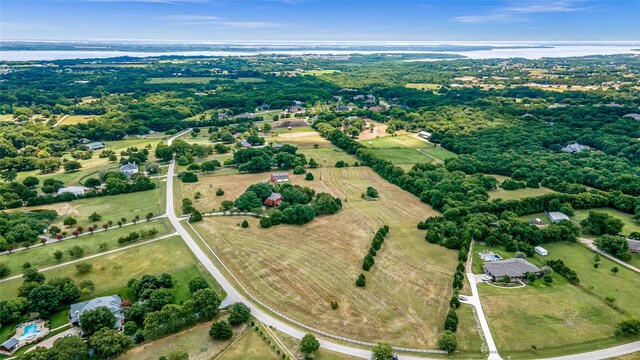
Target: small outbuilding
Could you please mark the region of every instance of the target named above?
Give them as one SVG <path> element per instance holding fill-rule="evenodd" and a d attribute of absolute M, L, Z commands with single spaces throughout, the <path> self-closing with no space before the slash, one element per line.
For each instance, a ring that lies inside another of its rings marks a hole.
<path fill-rule="evenodd" d="M 124 174 L 127 178 L 129 178 L 134 174 L 139 172 L 139 168 L 137 164 L 136 163 L 128 162 L 128 163 L 121 166 L 120 168 L 120 172 Z"/>
<path fill-rule="evenodd" d="M 105 148 L 104 144 L 100 142 L 93 142 L 86 144 L 86 145 L 89 150 L 97 150 Z"/>
<path fill-rule="evenodd" d="M 61 195 L 67 193 L 71 193 L 78 196 L 79 195 L 84 195 L 86 188 L 81 186 L 71 186 L 67 187 L 61 188 L 57 191 L 57 195 Z"/>
<path fill-rule="evenodd" d="M 549 216 L 550 221 L 554 223 L 558 223 L 561 221 L 565 220 L 569 221 L 570 219 L 567 215 L 561 212 L 549 212 L 548 216 Z"/>
<path fill-rule="evenodd" d="M 250 143 L 246 140 L 245 139 L 241 139 L 240 141 L 240 145 L 241 144 L 243 148 L 250 148 L 252 147 L 251 143 Z"/>
<path fill-rule="evenodd" d="M 0 352 L 5 352 L 3 353 L 11 354 L 16 350 L 19 343 L 19 340 L 13 337 L 11 337 L 0 345 Z"/>
<path fill-rule="evenodd" d="M 534 249 L 536 253 L 542 256 L 546 256 L 548 255 L 548 251 L 544 248 L 540 246 L 536 246 Z"/>
<path fill-rule="evenodd" d="M 288 182 L 289 180 L 289 175 L 286 173 L 274 173 L 272 174 L 271 175 L 271 182 Z"/>
<path fill-rule="evenodd" d="M 419 137 L 429 140 L 432 135 L 432 133 L 425 131 L 422 131 L 418 132 L 418 134 Z"/>
<path fill-rule="evenodd" d="M 627 240 L 629 244 L 629 250 L 631 253 L 635 253 L 640 254 L 640 240 L 634 240 L 628 239 L 630 240 Z"/>

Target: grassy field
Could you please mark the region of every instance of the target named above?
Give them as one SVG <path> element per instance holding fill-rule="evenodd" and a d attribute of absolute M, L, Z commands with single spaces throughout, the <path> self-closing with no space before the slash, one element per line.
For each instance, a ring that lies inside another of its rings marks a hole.
<path fill-rule="evenodd" d="M 98 116 L 92 115 L 71 115 L 67 117 L 57 126 L 66 125 L 73 125 L 86 123 L 90 120 L 95 118 Z"/>
<path fill-rule="evenodd" d="M 428 162 L 442 162 L 447 159 L 457 155 L 440 147 L 436 147 L 418 139 L 411 134 L 403 134 L 395 136 L 380 137 L 375 139 L 361 140 L 360 142 L 365 145 L 374 153 L 380 157 L 395 164 L 410 164 Z"/>
<path fill-rule="evenodd" d="M 77 282 L 87 279 L 92 280 L 95 284 L 95 293 L 100 293 L 121 287 L 129 279 L 133 277 L 139 277 L 145 274 L 151 274 L 158 275 L 165 272 L 173 272 L 186 267 L 191 267 L 195 264 L 196 260 L 180 238 L 176 236 L 121 252 L 106 255 L 85 261 L 93 265 L 93 271 L 84 275 L 77 274 L 75 264 L 72 264 L 43 272 L 48 279 L 56 277 L 63 277 L 67 276 Z M 6 300 L 16 296 L 23 280 L 19 278 L 0 283 L 0 300 Z"/>
<path fill-rule="evenodd" d="M 279 358 L 276 354 L 253 329 L 249 329 L 245 333 L 241 335 L 239 339 L 226 349 L 217 359 L 222 360 L 278 360 Z"/>
<path fill-rule="evenodd" d="M 433 158 L 417 150 L 419 149 L 405 148 L 385 148 L 383 149 L 371 149 L 370 151 L 378 157 L 384 160 L 390 161 L 394 164 L 407 164 L 426 163 L 430 163 L 434 161 Z"/>
<path fill-rule="evenodd" d="M 164 182 L 158 182 L 157 189 L 133 193 L 82 199 L 70 202 L 65 202 L 39 206 L 20 208 L 19 211 L 48 209 L 57 211 L 59 217 L 53 224 L 59 227 L 64 231 L 71 232 L 71 229 L 64 227 L 63 222 L 64 218 L 71 216 L 78 221 L 77 226 L 82 226 L 86 229 L 90 226 L 96 223 L 100 226 L 110 219 L 115 225 L 119 219 L 123 217 L 130 223 L 135 215 L 139 215 L 143 222 L 147 213 L 151 212 L 155 215 L 161 215 L 164 211 Z M 95 222 L 88 220 L 88 216 L 95 212 L 102 216 L 101 220 Z"/>
<path fill-rule="evenodd" d="M 317 76 L 336 73 L 342 72 L 339 70 L 325 69 L 327 70 L 310 70 L 305 72 L 304 74 L 307 75 L 312 75 Z"/>
<path fill-rule="evenodd" d="M 410 83 L 406 84 L 407 89 L 408 88 L 422 90 L 436 91 L 440 89 L 441 85 L 440 84 L 424 83 Z"/>
<path fill-rule="evenodd" d="M 240 77 L 236 79 L 234 79 L 235 82 L 240 83 L 261 83 L 265 82 L 265 80 L 261 78 L 255 77 Z"/>
<path fill-rule="evenodd" d="M 85 251 L 83 256 L 88 256 L 118 248 L 117 239 L 132 232 L 154 228 L 159 231 L 157 237 L 169 233 L 169 227 L 163 219 L 157 221 L 140 223 L 139 225 L 131 226 L 100 232 L 46 245 L 2 255 L 0 255 L 0 262 L 6 265 L 11 271 L 10 275 L 14 275 L 22 273 L 22 264 L 29 262 L 33 267 L 38 269 L 64 262 L 73 260 L 67 252 L 73 247 L 79 246 Z M 53 253 L 58 250 L 64 253 L 63 258 L 59 261 L 54 259 Z M 106 244 L 106 248 L 102 251 L 99 244 Z"/>
<path fill-rule="evenodd" d="M 158 77 L 156 78 L 150 78 L 145 81 L 146 84 L 168 84 L 172 83 L 185 84 L 207 84 L 211 81 L 220 78 L 212 77 Z"/>
<path fill-rule="evenodd" d="M 303 356 L 303 354 L 299 352 L 299 348 L 300 340 L 294 338 L 277 330 L 270 329 L 269 337 L 273 339 L 272 333 L 294 356 Z M 321 347 L 314 355 L 314 360 L 355 360 L 360 358 L 358 358 L 327 350 Z M 256 340 L 260 340 L 259 336 Z"/>
<path fill-rule="evenodd" d="M 390 184 L 365 167 L 351 167 L 342 169 L 322 168 L 316 171 L 318 180 L 306 182 L 300 177 L 293 177 L 292 182 L 306 185 L 319 191 L 328 192 L 343 199 L 344 208 L 340 213 L 330 216 L 322 216 L 303 226 L 282 225 L 265 230 L 260 228 L 256 219 L 248 219 L 251 227 L 243 229 L 236 225 L 242 218 L 223 217 L 207 218 L 196 226 L 198 231 L 249 291 L 274 308 L 315 327 L 348 337 L 373 341 L 383 338 L 396 344 L 432 348 L 436 346 L 451 292 L 450 282 L 455 262 L 455 252 L 426 242 L 422 231 L 415 229 L 418 222 L 437 213 L 408 193 Z M 376 259 L 376 264 L 367 275 L 367 288 L 356 288 L 354 282 L 361 270 L 361 261 L 369 248 L 374 232 L 384 224 L 390 225 L 391 231 Z M 242 177 L 255 175 L 241 175 L 222 179 L 227 184 L 225 191 L 230 194 L 242 192 L 251 181 L 240 184 Z M 380 201 L 364 201 L 360 196 L 367 186 L 374 186 L 380 193 Z M 188 186 L 186 192 L 194 192 L 189 187 L 208 188 L 210 183 L 209 179 Z M 203 205 L 209 207 L 213 198 L 203 192 Z M 338 302 L 340 308 L 332 310 L 329 303 L 334 300 Z M 214 191 L 220 183 L 213 183 L 210 188 Z"/>
<path fill-rule="evenodd" d="M 499 198 L 499 199 L 510 200 L 521 199 L 527 197 L 532 197 L 539 196 L 551 193 L 556 193 L 552 190 L 547 188 L 542 187 L 538 188 L 528 188 L 512 190 L 505 190 L 499 187 L 495 190 L 488 192 L 490 199 Z"/>

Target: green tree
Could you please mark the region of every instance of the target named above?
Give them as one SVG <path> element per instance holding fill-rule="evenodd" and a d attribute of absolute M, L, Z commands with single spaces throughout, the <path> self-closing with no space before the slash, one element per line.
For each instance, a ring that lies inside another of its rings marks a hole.
<path fill-rule="evenodd" d="M 613 266 L 610 270 L 614 275 L 618 273 L 619 272 L 619 268 L 617 266 Z"/>
<path fill-rule="evenodd" d="M 129 350 L 133 345 L 133 341 L 129 336 L 122 334 L 115 330 L 111 329 L 102 329 L 93 334 L 89 339 L 88 343 L 90 348 L 94 349 L 97 356 L 104 358 L 113 358 Z"/>
<path fill-rule="evenodd" d="M 77 263 L 75 266 L 78 274 L 83 275 L 88 273 L 92 271 L 93 268 L 93 264 L 84 262 L 80 263 Z"/>
<path fill-rule="evenodd" d="M 312 173 L 311 172 L 307 172 L 305 176 L 305 180 L 310 181 L 314 180 L 314 177 Z"/>
<path fill-rule="evenodd" d="M 193 305 L 194 311 L 202 317 L 209 320 L 215 318 L 219 311 L 219 307 L 221 303 L 221 300 L 218 294 L 209 288 L 205 288 L 196 291 L 193 295 Z"/>
<path fill-rule="evenodd" d="M 116 322 L 116 319 L 113 313 L 105 306 L 101 306 L 92 310 L 88 310 L 81 314 L 79 321 L 80 323 L 80 327 L 84 335 L 89 337 L 98 331 L 104 328 L 111 329 L 113 328 Z"/>
<path fill-rule="evenodd" d="M 609 235 L 617 235 L 622 229 L 624 225 L 622 221 L 608 214 L 599 212 L 589 211 L 587 218 L 581 221 L 580 222 L 580 226 L 584 228 L 585 231 L 591 234 L 598 235 L 608 234 Z"/>
<path fill-rule="evenodd" d="M 26 186 L 26 187 L 33 188 L 39 184 L 40 182 L 38 178 L 33 176 L 27 176 L 22 182 L 22 184 Z"/>
<path fill-rule="evenodd" d="M 245 323 L 249 320 L 251 311 L 249 307 L 242 303 L 238 302 L 233 304 L 229 315 L 228 320 L 230 324 L 235 326 L 240 324 Z"/>
<path fill-rule="evenodd" d="M 30 309 L 35 312 L 38 312 L 42 317 L 46 317 L 56 312 L 57 312 L 59 306 L 63 295 L 61 291 L 57 287 L 49 285 L 41 285 L 36 287 L 29 293 L 28 297 Z"/>
<path fill-rule="evenodd" d="M 438 342 L 438 344 L 440 349 L 449 352 L 447 353 L 452 353 L 457 347 L 457 340 L 455 335 L 452 331 L 446 330 L 441 337 Z"/>
<path fill-rule="evenodd" d="M 625 261 L 631 260 L 631 254 L 629 250 L 629 243 L 624 237 L 618 236 L 607 235 L 603 235 L 594 242 L 597 248 L 601 250 L 611 254 Z"/>
<path fill-rule="evenodd" d="M 74 160 L 70 160 L 66 162 L 64 162 L 63 167 L 66 173 L 67 172 L 71 172 L 79 170 L 82 166 L 80 162 Z"/>
<path fill-rule="evenodd" d="M 246 219 L 241 223 L 241 227 L 244 228 L 248 228 L 249 226 L 249 224 L 247 220 Z"/>
<path fill-rule="evenodd" d="M 230 339 L 233 335 L 233 330 L 231 326 L 227 321 L 222 320 L 217 322 L 212 323 L 211 327 L 209 331 L 209 335 L 212 339 L 219 340 L 225 340 Z"/>
<path fill-rule="evenodd" d="M 197 276 L 199 277 L 194 277 L 188 284 L 190 292 L 193 294 L 199 290 L 209 288 L 209 285 L 204 278 Z"/>
<path fill-rule="evenodd" d="M 172 289 L 168 288 L 159 288 L 161 289 L 154 290 L 149 297 L 147 304 L 153 311 L 162 309 L 166 305 L 172 303 L 173 297 L 173 293 Z"/>
<path fill-rule="evenodd" d="M 393 354 L 393 350 L 391 344 L 387 343 L 377 343 L 375 347 L 372 349 L 372 353 L 371 360 L 389 360 Z"/>
<path fill-rule="evenodd" d="M 356 281 L 356 286 L 361 287 L 365 287 L 366 285 L 366 280 L 365 275 L 361 273 Z"/>
<path fill-rule="evenodd" d="M 301 352 L 306 355 L 311 355 L 317 351 L 319 349 L 320 345 L 319 341 L 318 341 L 314 335 L 310 334 L 307 334 L 302 337 L 299 347 L 300 351 Z"/>
<path fill-rule="evenodd" d="M 241 195 L 236 199 L 234 203 L 235 207 L 242 211 L 248 211 L 252 209 L 261 207 L 262 203 L 261 199 L 257 196 L 255 192 L 251 191 L 247 191 Z"/>
<path fill-rule="evenodd" d="M 54 341 L 53 346 L 51 352 L 57 356 L 55 359 L 58 360 L 66 359 L 81 360 L 88 360 L 89 358 L 87 345 L 81 337 L 77 336 L 67 336 L 58 339 Z"/>
<path fill-rule="evenodd" d="M 67 217 L 63 220 L 63 224 L 68 227 L 71 227 L 78 223 L 77 222 L 73 217 Z"/>
<path fill-rule="evenodd" d="M 102 219 L 102 216 L 97 213 L 98 212 L 94 212 L 87 218 L 91 221 L 94 222 L 98 221 Z"/>

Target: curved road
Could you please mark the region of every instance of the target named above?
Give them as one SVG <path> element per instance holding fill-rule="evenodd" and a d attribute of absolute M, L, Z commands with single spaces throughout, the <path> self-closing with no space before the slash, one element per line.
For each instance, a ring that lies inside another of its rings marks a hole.
<path fill-rule="evenodd" d="M 253 316 L 261 322 L 299 340 L 307 333 L 276 318 L 255 305 L 250 301 L 233 286 L 198 245 L 180 222 L 180 220 L 176 215 L 173 198 L 174 192 L 175 159 L 171 159 L 167 173 L 166 214 L 171 223 L 197 258 L 216 280 L 228 295 L 225 301 L 234 302 L 243 302 L 250 308 Z M 553 359 L 562 360 L 594 360 L 618 356 L 640 351 L 640 341 L 635 342 L 606 349 L 580 354 L 571 355 Z M 371 351 L 340 344 L 325 340 L 319 339 L 322 348 L 332 351 L 356 357 L 367 359 L 371 358 Z M 176 134 L 167 141 L 170 146 L 172 141 L 192 130 L 187 129 L 182 132 Z M 400 356 L 399 359 L 414 360 L 424 360 L 424 357 Z M 500 358 L 496 350 L 492 348 L 490 359 Z M 476 309 L 481 309 L 480 299 L 479 295 L 473 297 L 477 299 Z"/>

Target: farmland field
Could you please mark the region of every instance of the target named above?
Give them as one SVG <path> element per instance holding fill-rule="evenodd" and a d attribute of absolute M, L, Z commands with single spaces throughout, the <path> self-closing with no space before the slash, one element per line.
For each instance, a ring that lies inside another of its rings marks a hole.
<path fill-rule="evenodd" d="M 126 284 L 127 280 L 133 277 L 139 277 L 145 274 L 159 275 L 165 272 L 173 272 L 186 267 L 191 267 L 197 262 L 180 237 L 176 236 L 152 243 L 129 249 L 123 252 L 118 252 L 90 259 L 85 262 L 93 265 L 93 269 L 89 274 L 79 275 L 76 270 L 75 264 L 68 265 L 42 272 L 49 279 L 57 277 L 69 277 L 77 283 L 86 279 L 92 280 L 95 284 L 95 294 L 118 288 Z M 6 300 L 16 296 L 23 279 L 19 278 L 0 283 L 0 300 Z"/>
<path fill-rule="evenodd" d="M 309 127 L 309 131 L 301 132 L 283 133 L 266 138 L 267 143 L 282 144 L 289 144 L 298 148 L 298 152 L 304 154 L 308 160 L 313 157 L 322 167 L 333 167 L 338 160 L 342 160 L 351 164 L 357 161 L 355 157 L 338 148 L 330 142 L 323 138 Z M 313 148 L 316 143 L 318 148 Z"/>
<path fill-rule="evenodd" d="M 278 360 L 279 358 L 276 354 L 265 342 L 255 330 L 250 329 L 241 335 L 239 339 L 222 353 L 217 359 L 222 360 Z"/>
<path fill-rule="evenodd" d="M 437 213 L 408 193 L 387 182 L 365 167 L 320 168 L 315 181 L 305 182 L 301 177 L 293 177 L 292 182 L 309 186 L 318 191 L 328 192 L 342 199 L 344 206 L 340 213 L 330 216 L 320 216 L 304 226 L 278 225 L 267 230 L 260 228 L 256 219 L 248 219 L 250 226 L 245 230 L 236 225 L 242 218 L 230 217 L 206 218 L 195 227 L 222 260 L 249 290 L 264 302 L 302 322 L 330 332 L 357 339 L 374 341 L 384 339 L 399 345 L 434 348 L 441 331 L 441 327 L 451 293 L 450 283 L 456 257 L 455 252 L 426 242 L 422 231 L 416 229 L 416 223 Z M 367 274 L 366 288 L 356 288 L 354 282 L 361 270 L 361 262 L 369 247 L 375 231 L 385 224 L 390 225 L 390 232 L 376 259 L 376 265 Z M 210 180 L 226 182 L 228 195 L 240 194 L 253 179 L 239 183 L 244 176 L 267 180 L 267 174 L 259 175 L 242 175 Z M 364 201 L 360 196 L 367 186 L 374 186 L 380 193 L 380 201 Z M 189 187 L 208 188 L 210 183 L 208 179 L 186 187 L 185 193 L 195 192 Z M 204 205 L 209 206 L 211 195 L 203 193 Z M 338 301 L 339 308 L 333 311 L 328 303 Z M 223 183 L 215 183 L 209 188 L 214 189 Z"/>
<path fill-rule="evenodd" d="M 158 77 L 156 78 L 150 78 L 144 83 L 149 84 L 168 84 L 172 83 L 187 84 L 207 84 L 211 81 L 220 78 L 212 77 Z"/>

